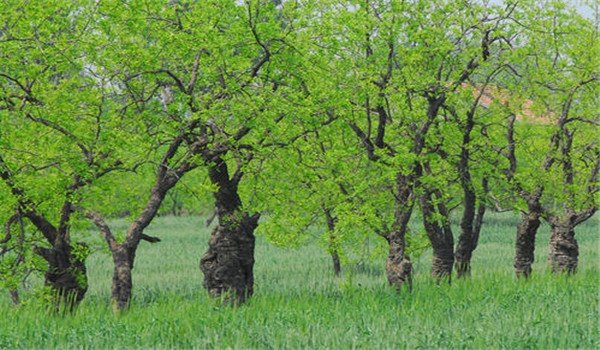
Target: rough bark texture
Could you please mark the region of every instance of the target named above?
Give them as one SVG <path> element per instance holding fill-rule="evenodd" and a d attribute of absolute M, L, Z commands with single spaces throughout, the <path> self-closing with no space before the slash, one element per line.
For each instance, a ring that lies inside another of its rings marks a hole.
<path fill-rule="evenodd" d="M 465 225 L 461 225 L 459 235 L 459 240 L 456 251 L 455 256 L 456 261 L 455 266 L 457 274 L 457 278 L 461 278 L 470 275 L 472 253 L 475 248 L 473 244 L 471 230 L 472 232 L 472 225 L 469 223 L 465 223 Z"/>
<path fill-rule="evenodd" d="M 203 285 L 213 297 L 224 297 L 225 304 L 238 305 L 243 304 L 253 293 L 254 280 L 253 275 L 255 238 L 253 233 L 258 224 L 259 215 L 250 216 L 246 213 L 236 213 L 238 214 L 219 215 L 219 224 L 212 232 L 209 243 L 209 248 L 201 260 L 200 267 L 205 277 Z"/>
<path fill-rule="evenodd" d="M 454 241 L 452 232 L 449 223 L 445 221 L 448 217 L 444 207 L 440 208 L 442 220 L 437 220 L 433 218 L 437 213 L 432 203 L 431 193 L 425 189 L 426 194 L 421 196 L 421 206 L 423 213 L 424 226 L 432 246 L 433 253 L 432 264 L 432 277 L 439 283 L 446 280 L 450 285 L 452 272 L 454 262 Z"/>
<path fill-rule="evenodd" d="M 572 274 L 576 272 L 578 261 L 579 249 L 577 241 L 575 238 L 574 226 L 566 222 L 550 222 L 551 230 L 549 261 L 552 267 L 552 271 L 559 273 L 565 272 L 569 274 Z"/>
<path fill-rule="evenodd" d="M 432 277 L 436 280 L 438 284 L 442 282 L 447 280 L 448 283 L 451 284 L 451 278 L 454 261 L 453 249 L 448 247 L 448 244 L 442 244 L 437 246 L 433 246 L 432 271 Z"/>
<path fill-rule="evenodd" d="M 57 309 L 63 303 L 70 311 L 82 300 L 87 290 L 87 273 L 85 263 L 72 254 L 73 248 L 62 239 L 58 239 L 53 248 L 34 247 L 34 252 L 44 258 L 50 266 L 45 274 L 45 285 L 51 287 L 56 297 L 56 303 Z"/>
<path fill-rule="evenodd" d="M 537 231 L 540 225 L 540 214 L 535 212 L 530 212 L 527 214 L 523 214 L 522 219 L 517 228 L 517 234 L 515 246 L 515 251 L 514 266 L 516 274 L 519 277 L 528 278 L 531 274 L 534 260 L 535 240 Z"/>
<path fill-rule="evenodd" d="M 457 247 L 455 253 L 455 266 L 458 278 L 469 276 L 471 271 L 471 260 L 473 252 L 477 247 L 483 221 L 486 210 L 485 203 L 481 202 L 478 206 L 475 205 L 476 199 L 475 193 L 471 189 L 464 191 L 465 196 L 464 201 L 464 211 L 461 220 Z M 487 193 L 487 180 L 483 179 L 483 184 L 484 189 Z"/>
<path fill-rule="evenodd" d="M 406 233 L 408 229 L 408 225 L 414 206 L 413 194 L 409 185 L 409 179 L 398 172 L 396 182 L 394 223 L 391 232 L 384 236 L 389 244 L 389 251 L 386 263 L 386 272 L 389 284 L 394 287 L 398 293 L 404 285 L 408 282 L 409 289 L 412 293 L 412 264 L 409 257 L 406 253 Z"/>
<path fill-rule="evenodd" d="M 204 275 L 203 285 L 212 297 L 223 297 L 225 303 L 232 305 L 241 305 L 252 295 L 254 290 L 253 286 L 254 282 L 253 273 L 255 240 L 254 231 L 258 225 L 259 214 L 250 215 L 242 210 L 241 200 L 238 194 L 238 183 L 241 177 L 241 173 L 237 173 L 230 179 L 226 162 L 219 157 L 212 158 L 214 165 L 209 168 L 209 176 L 212 183 L 218 186 L 218 190 L 214 193 L 215 203 L 218 219 L 218 224 L 212 232 L 209 242 L 209 248 L 200 261 L 200 268 Z"/>
<path fill-rule="evenodd" d="M 119 243 L 111 231 L 108 225 L 99 214 L 79 207 L 74 208 L 81 211 L 86 218 L 93 220 L 95 225 L 102 234 L 111 252 L 113 259 L 113 272 L 111 301 L 115 311 L 127 310 L 129 308 L 132 295 L 132 270 L 134 266 L 136 251 L 139 245 L 142 240 L 152 243 L 159 242 L 159 238 L 149 236 L 144 234 L 144 230 L 156 215 L 159 208 L 167 193 L 177 182 L 186 171 L 175 170 L 175 174 L 167 173 L 167 167 L 161 167 L 158 172 L 157 176 L 157 180 L 150 192 L 150 196 L 143 211 L 131 224 L 126 232 L 126 236 L 123 242 Z"/>
<path fill-rule="evenodd" d="M 111 305 L 112 304 L 115 311 L 124 310 L 129 309 L 132 292 L 132 278 L 133 260 L 131 256 L 123 246 L 120 246 L 112 251 L 114 269 L 113 273 L 112 284 Z"/>
<path fill-rule="evenodd" d="M 458 165 L 458 170 L 460 182 L 463 192 L 464 197 L 463 202 L 464 206 L 460 226 L 458 241 L 455 254 L 457 277 L 460 278 L 470 274 L 470 264 L 473 250 L 475 249 L 474 234 L 474 225 L 477 198 L 473 187 L 470 169 L 470 149 L 469 144 L 471 141 L 471 132 L 474 126 L 474 108 L 467 115 L 463 130 L 463 140 Z"/>
<path fill-rule="evenodd" d="M 389 252 L 386 263 L 386 272 L 389 284 L 397 289 L 396 290 L 398 293 L 407 282 L 411 292 L 412 290 L 412 264 L 408 255 L 405 254 L 405 248 L 404 239 L 397 237 L 391 237 L 388 239 L 389 247 Z"/>

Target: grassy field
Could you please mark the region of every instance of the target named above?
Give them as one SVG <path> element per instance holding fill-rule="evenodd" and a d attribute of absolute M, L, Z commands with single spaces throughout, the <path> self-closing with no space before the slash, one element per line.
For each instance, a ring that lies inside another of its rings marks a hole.
<path fill-rule="evenodd" d="M 344 277 L 333 278 L 328 256 L 316 244 L 294 250 L 281 250 L 268 245 L 259 237 L 256 255 L 256 294 L 248 305 L 237 309 L 222 307 L 209 298 L 201 286 L 202 278 L 198 263 L 206 248 L 209 231 L 203 227 L 203 218 L 160 218 L 149 228 L 149 233 L 159 235 L 164 241 L 156 245 L 142 244 L 134 271 L 134 297 L 131 311 L 123 315 L 114 315 L 109 305 L 112 265 L 109 256 L 98 251 L 88 261 L 90 287 L 86 298 L 74 314 L 63 317 L 48 314 L 41 306 L 34 303 L 14 309 L 4 292 L 0 298 L 0 349 L 31 348 L 186 348 L 279 349 L 292 348 L 329 349 L 476 348 L 541 349 L 564 348 L 600 349 L 599 312 L 600 261 L 598 221 L 589 221 L 576 232 L 581 246 L 580 267 L 577 275 L 571 278 L 549 274 L 546 261 L 549 229 L 544 225 L 539 233 L 534 277 L 527 281 L 519 281 L 513 276 L 512 265 L 516 218 L 511 214 L 488 217 L 479 246 L 474 256 L 472 278 L 454 282 L 452 286 L 437 286 L 428 278 L 430 257 L 426 254 L 414 261 L 416 271 L 414 292 L 397 295 L 387 286 L 383 270 L 384 258 L 354 268 L 353 283 Z"/>

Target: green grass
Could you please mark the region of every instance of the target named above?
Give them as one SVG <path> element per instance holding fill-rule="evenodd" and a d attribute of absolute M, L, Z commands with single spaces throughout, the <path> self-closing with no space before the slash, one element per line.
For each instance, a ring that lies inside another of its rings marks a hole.
<path fill-rule="evenodd" d="M 329 258 L 316 244 L 293 250 L 281 250 L 265 244 L 263 239 L 258 240 L 256 256 L 256 294 L 248 305 L 240 308 L 219 307 L 202 288 L 202 276 L 197 263 L 206 249 L 209 231 L 203 227 L 203 218 L 161 218 L 147 231 L 164 239 L 156 245 L 143 244 L 138 252 L 134 274 L 134 298 L 131 312 L 116 316 L 109 307 L 111 270 L 110 258 L 104 253 L 95 253 L 88 261 L 90 285 L 86 298 L 74 314 L 63 317 L 48 314 L 41 305 L 33 303 L 17 308 L 11 306 L 4 292 L 0 299 L 0 349 L 21 348 L 228 348 L 239 349 L 326 348 L 335 349 L 424 348 L 540 348 L 599 348 L 599 287 L 600 283 L 598 221 L 588 222 L 576 232 L 581 248 L 579 272 L 572 278 L 548 273 L 546 259 L 549 237 L 548 226 L 543 226 L 537 240 L 537 257 L 533 277 L 527 281 L 519 281 L 513 276 L 512 263 L 516 218 L 507 214 L 489 217 L 473 260 L 473 270 L 471 279 L 455 281 L 452 286 L 436 286 L 429 278 L 429 255 L 425 254 L 414 261 L 416 273 L 413 293 L 395 294 L 386 284 L 382 258 L 355 269 L 352 285 L 346 278 L 333 278 Z"/>

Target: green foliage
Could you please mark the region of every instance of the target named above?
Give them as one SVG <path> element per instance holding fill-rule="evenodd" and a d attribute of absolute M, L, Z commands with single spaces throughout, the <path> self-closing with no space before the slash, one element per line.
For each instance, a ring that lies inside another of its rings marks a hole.
<path fill-rule="evenodd" d="M 0 19 L 6 25 L 0 32 L 0 157 L 11 176 L 0 189 L 0 221 L 5 222 L 18 210 L 35 210 L 56 227 L 69 226 L 75 241 L 93 242 L 92 252 L 101 241 L 77 214 L 65 221 L 62 209 L 66 202 L 97 211 L 105 216 L 134 218 L 143 212 L 158 174 L 184 166 L 204 168 L 184 176 L 177 172 L 179 185 L 170 191 L 159 214 L 204 214 L 212 211 L 210 195 L 218 190 L 205 171 L 225 162 L 231 178 L 244 173 L 238 188 L 244 211 L 265 213 L 257 232 L 276 246 L 300 248 L 313 240 L 331 254 L 334 247 L 348 264 L 376 259 L 363 243 L 375 240 L 373 233 L 392 231 L 399 211 L 405 211 L 412 203 L 398 203 L 398 176 L 409 179 L 407 185 L 416 197 L 435 192 L 431 203 L 461 208 L 466 182 L 477 195 L 477 203 L 487 203 L 496 197 L 501 205 L 520 210 L 527 208 L 521 195 L 542 187 L 551 214 L 598 209 L 597 176 L 592 176 L 598 155 L 598 66 L 598 21 L 580 17 L 566 1 L 551 1 L 543 6 L 533 1 L 494 3 L 456 0 L 432 1 L 243 1 L 109 1 L 3 2 Z M 49 246 L 40 233 L 29 224 L 19 240 L 14 237 L 1 245 L 0 278 L 11 288 L 39 264 L 28 249 L 34 245 Z M 407 239 L 409 254 L 418 258 L 429 244 L 421 227 L 412 221 Z M 506 158 L 508 121 L 511 114 L 520 116 L 515 128 L 515 175 L 505 181 L 511 165 Z M 427 219 L 447 223 L 451 218 L 441 211 L 429 214 Z M 325 212 L 332 214 L 334 226 L 330 231 L 318 229 L 326 224 Z M 384 252 L 385 242 L 377 237 L 374 253 Z M 489 179 L 493 194 L 488 197 L 482 179 Z M 77 245 L 75 255 L 83 258 L 89 253 Z M 125 229 L 115 230 L 118 241 L 123 243 Z"/>

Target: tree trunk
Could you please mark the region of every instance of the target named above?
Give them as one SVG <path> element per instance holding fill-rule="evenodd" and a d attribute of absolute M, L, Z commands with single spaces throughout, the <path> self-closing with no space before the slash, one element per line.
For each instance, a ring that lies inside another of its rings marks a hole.
<path fill-rule="evenodd" d="M 517 277 L 527 278 L 531 275 L 532 269 L 532 265 L 534 261 L 535 240 L 537 231 L 540 225 L 540 214 L 536 212 L 530 212 L 527 214 L 523 214 L 522 219 L 517 228 L 517 234 L 515 246 L 515 251 L 514 266 Z"/>
<path fill-rule="evenodd" d="M 463 192 L 463 215 L 461 219 L 459 235 L 455 255 L 456 262 L 455 265 L 457 273 L 457 278 L 470 275 L 472 253 L 475 248 L 474 235 L 474 226 L 477 197 L 473 186 L 470 168 L 470 151 L 471 133 L 475 124 L 474 121 L 474 108 L 467 113 L 467 118 L 464 125 L 463 138 L 460 156 L 458 164 L 458 170 L 460 182 Z"/>
<path fill-rule="evenodd" d="M 87 290 L 87 271 L 85 266 L 85 262 L 72 255 L 73 247 L 63 240 L 60 237 L 52 248 L 34 247 L 34 252 L 44 258 L 48 262 L 49 267 L 45 275 L 45 285 L 50 287 L 55 294 L 57 308 L 64 303 L 65 307 L 72 311 L 75 306 L 78 305 L 83 298 Z"/>
<path fill-rule="evenodd" d="M 331 254 L 334 273 L 334 276 L 339 277 L 339 276 L 341 272 L 341 263 L 335 241 L 335 235 L 331 235 L 329 243 L 330 247 Z"/>
<path fill-rule="evenodd" d="M 456 261 L 455 266 L 457 273 L 457 278 L 461 278 L 470 274 L 472 253 L 475 249 L 473 237 L 474 229 L 473 224 L 475 216 L 475 196 L 473 191 L 468 196 L 465 192 L 464 209 L 463 216 L 461 220 L 458 241 L 455 256 Z"/>
<path fill-rule="evenodd" d="M 242 204 L 238 192 L 238 184 L 242 176 L 242 172 L 236 172 L 232 178 L 229 177 L 227 163 L 217 155 L 209 160 L 214 164 L 209 169 L 209 177 L 218 190 L 213 193 L 218 220 L 218 224 L 213 231 L 210 238 L 208 250 L 200 261 L 200 268 L 204 275 L 203 285 L 212 297 L 223 297 L 226 304 L 235 305 L 242 305 L 253 293 L 254 280 L 253 275 L 255 240 L 254 231 L 258 225 L 260 214 L 250 215 L 242 210 Z"/>
<path fill-rule="evenodd" d="M 452 270 L 454 262 L 454 256 L 452 246 L 448 244 L 444 244 L 442 241 L 442 244 L 437 246 L 433 246 L 432 271 L 432 276 L 438 284 L 443 281 L 447 280 L 448 284 L 451 284 L 451 280 Z"/>
<path fill-rule="evenodd" d="M 15 289 L 10 289 L 9 291 L 9 295 L 10 293 L 12 303 L 16 306 L 20 304 L 19 292 Z"/>
<path fill-rule="evenodd" d="M 432 277 L 439 283 L 445 280 L 451 285 L 451 278 L 454 261 L 454 241 L 452 232 L 450 227 L 448 215 L 445 208 L 442 204 L 439 205 L 438 214 L 432 204 L 432 197 L 430 192 L 426 188 L 425 195 L 421 195 L 421 206 L 423 213 L 424 226 L 433 249 L 432 268 Z M 436 215 L 441 215 L 441 220 L 435 219 Z"/>
<path fill-rule="evenodd" d="M 336 219 L 331 214 L 331 209 L 327 208 L 324 208 L 324 211 L 327 225 L 329 234 L 329 251 L 331 255 L 332 259 L 334 274 L 337 278 L 341 272 L 341 264 L 338 252 L 336 238 L 335 233 L 335 223 Z"/>
<path fill-rule="evenodd" d="M 389 284 L 395 288 L 398 293 L 404 285 L 408 282 L 409 289 L 412 293 L 412 264 L 409 257 L 405 252 L 405 248 L 404 235 L 395 235 L 393 234 L 386 237 L 389 244 L 389 251 L 386 263 L 386 272 Z"/>
<path fill-rule="evenodd" d="M 132 295 L 132 278 L 133 258 L 127 249 L 122 245 L 118 245 L 112 252 L 114 269 L 113 273 L 111 303 L 115 312 L 117 311 L 129 309 Z"/>
<path fill-rule="evenodd" d="M 568 222 L 557 222 L 552 220 L 550 221 L 551 231 L 549 261 L 552 267 L 552 271 L 559 273 L 565 272 L 570 275 L 576 272 L 578 261 L 579 249 L 577 241 L 575 238 L 574 226 Z"/>
<path fill-rule="evenodd" d="M 394 222 L 391 233 L 384 235 L 389 245 L 389 251 L 386 263 L 386 272 L 389 284 L 394 287 L 398 293 L 407 282 L 412 293 L 412 264 L 409 257 L 406 253 L 406 233 L 408 229 L 408 225 L 414 206 L 414 198 L 412 190 L 409 183 L 411 179 L 397 172 L 395 191 L 394 195 L 395 199 Z"/>
<path fill-rule="evenodd" d="M 235 213 L 219 214 L 219 224 L 213 231 L 210 238 L 208 250 L 200 261 L 200 268 L 205 276 L 203 285 L 213 297 L 224 297 L 224 303 L 232 305 L 242 305 L 253 293 L 254 280 L 253 275 L 255 240 L 253 232 L 258 225 L 259 213 L 251 216 L 244 212 Z"/>
<path fill-rule="evenodd" d="M 459 240 L 455 253 L 457 276 L 459 278 L 470 275 L 471 269 L 471 260 L 473 251 L 477 248 L 483 220 L 486 210 L 486 206 L 483 202 L 478 205 L 476 216 L 471 213 L 463 213 L 463 217 L 461 221 Z M 487 180 L 484 179 L 483 184 L 485 190 L 487 193 Z M 465 211 L 467 211 L 467 206 L 465 206 Z"/>

